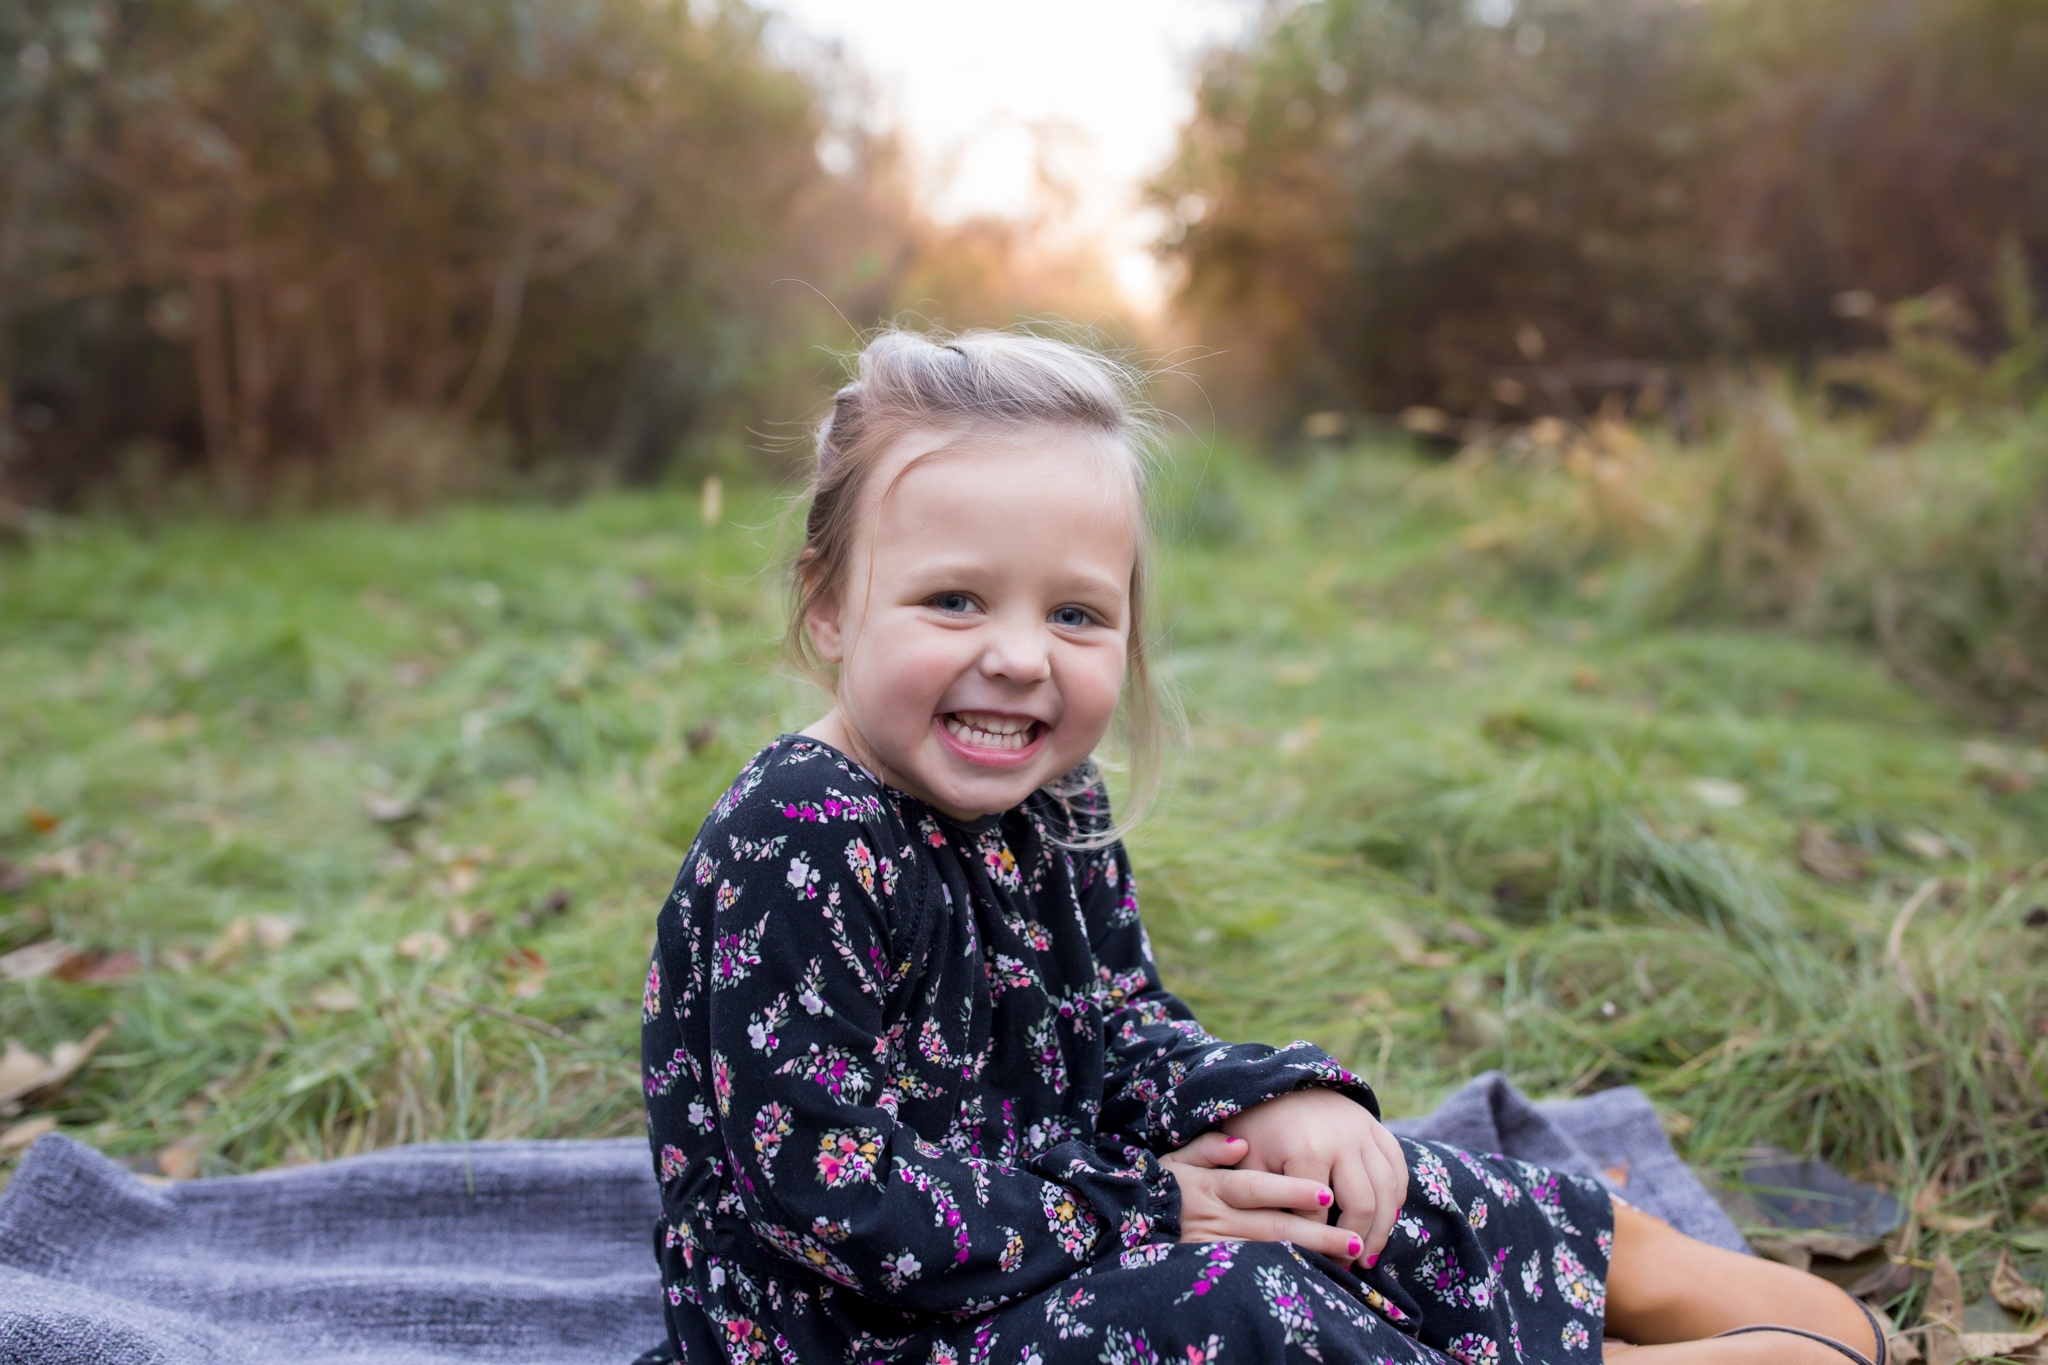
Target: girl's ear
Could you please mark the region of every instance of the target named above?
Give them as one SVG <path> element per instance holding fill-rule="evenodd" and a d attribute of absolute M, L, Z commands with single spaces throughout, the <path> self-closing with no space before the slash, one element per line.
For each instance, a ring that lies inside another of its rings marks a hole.
<path fill-rule="evenodd" d="M 835 664 L 842 662 L 844 655 L 843 628 L 840 597 L 836 589 L 828 589 L 812 598 L 805 610 L 805 624 L 818 655 L 825 663 Z"/>

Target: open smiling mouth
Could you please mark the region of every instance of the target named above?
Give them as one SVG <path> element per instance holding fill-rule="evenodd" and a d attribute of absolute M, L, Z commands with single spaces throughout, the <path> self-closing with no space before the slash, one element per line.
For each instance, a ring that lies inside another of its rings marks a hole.
<path fill-rule="evenodd" d="M 946 732 L 962 747 L 993 753 L 1019 752 L 1031 746 L 1047 728 L 1042 722 L 1026 717 L 975 711 L 943 713 L 939 718 Z"/>

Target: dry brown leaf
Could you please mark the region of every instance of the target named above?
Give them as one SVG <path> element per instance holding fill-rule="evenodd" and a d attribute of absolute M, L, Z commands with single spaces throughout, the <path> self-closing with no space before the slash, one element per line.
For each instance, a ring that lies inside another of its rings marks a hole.
<path fill-rule="evenodd" d="M 470 858 L 462 858 L 452 865 L 444 881 L 444 890 L 451 895 L 464 895 L 475 889 L 480 881 L 480 872 L 477 862 Z"/>
<path fill-rule="evenodd" d="M 450 908 L 448 918 L 449 930 L 457 939 L 465 939 L 487 932 L 494 925 L 494 917 L 489 910 L 474 910 L 458 905 Z"/>
<path fill-rule="evenodd" d="M 316 1009 L 331 1012 L 348 1012 L 360 1008 L 361 1002 L 358 993 L 347 985 L 335 981 L 316 986 L 308 993 L 307 1000 Z"/>
<path fill-rule="evenodd" d="M 259 914 L 254 917 L 252 923 L 253 934 L 258 944 L 265 949 L 273 951 L 288 945 L 295 936 L 302 924 L 300 917 L 293 915 Z"/>
<path fill-rule="evenodd" d="M 1959 1273 L 1948 1254 L 1941 1251 L 1934 1259 L 1929 1287 L 1923 1311 L 1925 1320 L 1930 1323 L 1942 1323 L 1959 1329 L 1963 1319 L 1964 1303 Z"/>
<path fill-rule="evenodd" d="M 1904 1333 L 1895 1333 L 1887 1336 L 1887 1359 L 1890 1365 L 1920 1365 L 1924 1358 L 1919 1346 L 1912 1336 Z"/>
<path fill-rule="evenodd" d="M 90 954 L 75 975 L 65 978 L 94 983 L 102 983 L 121 980 L 136 974 L 142 969 L 139 957 L 133 951 L 122 950 L 106 955 Z"/>
<path fill-rule="evenodd" d="M 83 1040 L 60 1042 L 47 1060 L 8 1038 L 5 1053 L 0 1055 L 0 1116 L 11 1115 L 25 1097 L 59 1085 L 80 1069 L 98 1047 L 119 1023 L 122 1016 L 116 1015 L 91 1031 Z"/>
<path fill-rule="evenodd" d="M 1801 866 L 1810 873 L 1828 882 L 1839 884 L 1855 883 L 1863 878 L 1868 855 L 1862 848 L 1835 840 L 1822 826 L 1808 824 L 1801 829 L 1797 843 L 1797 856 Z"/>
<path fill-rule="evenodd" d="M 538 995 L 544 986 L 548 971 L 547 962 L 541 954 L 530 949 L 517 949 L 505 958 L 509 993 L 513 999 L 528 999 Z"/>
<path fill-rule="evenodd" d="M 451 947 L 449 939 L 437 932 L 426 929 L 405 935 L 396 944 L 397 953 L 407 958 L 437 960 L 447 955 Z"/>
<path fill-rule="evenodd" d="M 247 918 L 237 917 L 231 921 L 202 953 L 201 960 L 207 967 L 216 967 L 246 949 L 254 934 Z"/>
<path fill-rule="evenodd" d="M 204 1143 L 198 1135 L 191 1135 L 168 1146 L 156 1153 L 156 1162 L 159 1172 L 175 1181 L 189 1180 L 199 1176 Z"/>
<path fill-rule="evenodd" d="M 23 1120 L 13 1124 L 0 1133 L 0 1154 L 9 1154 L 26 1149 L 40 1137 L 56 1130 L 58 1123 L 55 1117 L 44 1115 Z"/>
<path fill-rule="evenodd" d="M 1956 1338 L 1964 1360 L 2021 1358 L 2031 1360 L 2042 1359 L 2041 1349 L 2048 1344 L 2048 1323 L 2026 1332 L 2006 1333 L 1963 1333 Z"/>
<path fill-rule="evenodd" d="M 1943 1213 L 1931 1213 L 1923 1216 L 1922 1221 L 1928 1229 L 1950 1235 L 1956 1235 L 1983 1230 L 1993 1225 L 1998 1217 L 1994 1212 L 1973 1216 Z"/>
<path fill-rule="evenodd" d="M 30 806 L 26 812 L 26 819 L 33 830 L 39 834 L 48 834 L 55 830 L 60 823 L 58 817 L 38 806 Z"/>
<path fill-rule="evenodd" d="M 55 939 L 50 939 L 15 950 L 0 957 L 0 977 L 15 981 L 33 980 L 53 975 L 82 955 L 79 949 Z"/>
<path fill-rule="evenodd" d="M 2014 1312 L 2029 1315 L 2039 1315 L 2048 1304 L 2048 1296 L 2042 1288 L 2028 1283 L 2011 1263 L 2009 1249 L 2001 1248 L 1998 1262 L 1990 1282 L 1990 1294 L 2002 1306 Z"/>

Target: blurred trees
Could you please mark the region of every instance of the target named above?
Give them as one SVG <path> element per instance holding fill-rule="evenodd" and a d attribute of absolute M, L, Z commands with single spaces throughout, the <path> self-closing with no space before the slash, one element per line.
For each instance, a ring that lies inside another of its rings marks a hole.
<path fill-rule="evenodd" d="M 122 464 L 203 465 L 212 487 L 232 502 L 259 506 L 288 484 L 347 493 L 440 451 L 474 460 L 474 426 L 509 435 L 517 459 L 596 453 L 621 477 L 647 477 L 735 406 L 818 364 L 801 343 L 848 337 L 805 280 L 862 323 L 874 319 L 923 250 L 884 146 L 826 118 L 812 85 L 768 59 L 757 14 L 707 0 L 27 0 L 0 8 L 0 394 L 0 496 L 61 503 L 123 475 Z"/>
<path fill-rule="evenodd" d="M 1616 390 L 1654 408 L 1664 396 L 1664 364 L 1767 352 L 1807 359 L 1882 343 L 1890 303 L 1938 290 L 1947 335 L 1978 355 L 2020 344 L 2030 323 L 2014 309 L 2048 258 L 2048 8 L 2032 0 L 1414 0 L 1315 0 L 1274 6 L 1248 43 L 1212 54 L 1200 76 L 1197 111 L 1154 198 L 1176 216 L 1166 250 L 1184 271 L 1180 298 L 1215 346 L 1237 357 L 1239 399 L 1274 416 L 1319 409 L 1391 411 L 1413 403 L 1507 419 L 1580 412 Z"/>

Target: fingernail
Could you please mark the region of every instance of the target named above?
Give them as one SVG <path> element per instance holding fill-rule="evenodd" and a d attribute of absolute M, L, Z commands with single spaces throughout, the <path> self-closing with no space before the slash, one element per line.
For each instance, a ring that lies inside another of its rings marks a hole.
<path fill-rule="evenodd" d="M 1355 1257 L 1362 1251 L 1362 1243 L 1359 1238 L 1354 1237 L 1350 1239 L 1348 1249 L 1350 1255 Z M 1366 1263 L 1370 1266 L 1372 1262 L 1370 1260 Z"/>
<path fill-rule="evenodd" d="M 1236 1145 L 1245 1140 L 1227 1136 L 1225 1140 L 1227 1145 Z"/>
<path fill-rule="evenodd" d="M 1365 1266 L 1369 1269 L 1375 1266 L 1379 1255 L 1377 1253 L 1365 1259 Z"/>
<path fill-rule="evenodd" d="M 1326 1189 L 1319 1192 L 1318 1203 L 1323 1206 L 1327 1206 L 1331 1204 L 1333 1196 L 1331 1191 Z"/>

